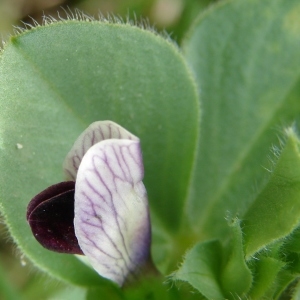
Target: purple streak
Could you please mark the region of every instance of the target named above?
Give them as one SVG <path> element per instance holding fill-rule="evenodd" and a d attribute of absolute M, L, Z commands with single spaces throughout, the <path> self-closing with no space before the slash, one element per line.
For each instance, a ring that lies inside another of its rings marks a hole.
<path fill-rule="evenodd" d="M 140 266 L 147 262 L 150 256 L 150 245 L 151 239 L 150 224 L 146 191 L 142 182 L 143 176 L 143 165 L 139 141 L 110 139 L 97 144 L 90 148 L 83 158 L 78 171 L 75 191 L 75 231 L 80 246 L 94 268 L 102 276 L 108 278 L 122 285 L 127 276 L 135 276 Z"/>

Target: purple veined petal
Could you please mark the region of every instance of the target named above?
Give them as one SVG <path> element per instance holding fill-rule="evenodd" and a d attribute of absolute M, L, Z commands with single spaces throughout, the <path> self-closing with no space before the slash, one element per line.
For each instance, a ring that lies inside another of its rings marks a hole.
<path fill-rule="evenodd" d="M 96 271 L 102 276 L 112 280 L 121 286 L 127 278 L 136 276 L 141 268 L 150 260 L 151 231 L 146 190 L 142 182 L 144 172 L 139 141 L 110 139 L 99 143 L 91 147 L 83 158 L 78 171 L 75 189 L 75 216 L 74 221 L 75 231 L 80 247 Z"/>
<path fill-rule="evenodd" d="M 139 139 L 128 131 L 119 125 L 111 121 L 98 121 L 93 123 L 80 135 L 67 155 L 63 164 L 63 168 L 67 178 L 67 180 L 76 180 L 76 176 L 78 168 L 81 162 L 82 158 L 90 147 L 101 141 L 108 139 L 125 139 L 134 140 L 138 141 Z"/>
<path fill-rule="evenodd" d="M 27 209 L 27 219 L 28 221 L 34 236 L 41 245 L 49 250 L 61 253 L 78 254 L 84 254 L 80 248 L 75 234 L 73 221 L 74 219 L 74 194 L 75 182 L 69 182 L 62 182 L 51 186 L 34 197 L 30 202 Z"/>

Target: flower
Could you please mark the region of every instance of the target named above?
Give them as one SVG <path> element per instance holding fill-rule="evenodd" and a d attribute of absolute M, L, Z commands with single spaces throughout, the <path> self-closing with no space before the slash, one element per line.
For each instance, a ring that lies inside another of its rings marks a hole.
<path fill-rule="evenodd" d="M 79 137 L 68 154 L 64 162 L 63 167 L 69 181 L 62 182 L 51 186 L 37 195 L 30 201 L 27 211 L 27 219 L 34 235 L 38 242 L 47 249 L 62 253 L 79 254 L 85 254 L 93 268 L 102 276 L 111 280 L 122 286 L 128 278 L 135 277 L 144 269 L 152 264 L 150 254 L 151 230 L 147 196 L 146 190 L 142 182 L 144 173 L 140 143 L 138 138 L 114 122 L 108 121 L 100 121 L 91 124 Z"/>

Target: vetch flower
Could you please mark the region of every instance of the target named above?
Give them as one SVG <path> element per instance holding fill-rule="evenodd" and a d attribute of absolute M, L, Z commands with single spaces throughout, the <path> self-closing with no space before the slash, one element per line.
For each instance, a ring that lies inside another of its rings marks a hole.
<path fill-rule="evenodd" d="M 28 205 L 27 218 L 36 239 L 46 248 L 57 252 L 86 255 L 93 268 L 102 276 L 112 280 L 121 286 L 129 278 L 138 276 L 140 272 L 154 269 L 150 254 L 151 232 L 147 195 L 142 181 L 144 173 L 140 143 L 138 138 L 117 124 L 110 121 L 100 121 L 92 124 L 81 134 L 66 157 L 63 167 L 69 181 L 62 182 L 51 186 L 34 197 Z"/>

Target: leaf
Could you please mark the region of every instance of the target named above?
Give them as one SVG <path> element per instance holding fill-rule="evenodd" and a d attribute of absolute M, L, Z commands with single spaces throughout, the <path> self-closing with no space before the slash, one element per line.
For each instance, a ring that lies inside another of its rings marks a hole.
<path fill-rule="evenodd" d="M 0 62 L 0 166 L 2 171 L 0 178 L 0 197 L 1 207 L 14 239 L 22 250 L 39 267 L 54 276 L 79 285 L 95 285 L 104 284 L 92 270 L 81 263 L 75 257 L 46 251 L 35 242 L 25 218 L 26 207 L 31 198 L 50 185 L 62 181 L 62 162 L 78 136 L 90 123 L 99 120 L 113 120 L 140 138 L 145 168 L 145 185 L 147 189 L 151 209 L 167 232 L 174 232 L 179 228 L 197 141 L 199 110 L 196 90 L 190 73 L 182 57 L 176 47 L 159 36 L 145 30 L 124 24 L 111 24 L 98 22 L 72 21 L 65 21 L 38 27 L 12 38 L 3 51 Z"/>
<path fill-rule="evenodd" d="M 103 299 L 116 300 L 140 300 L 142 299 L 149 300 L 197 300 L 201 299 L 197 293 L 191 293 L 189 289 L 185 286 L 181 285 L 179 290 L 176 286 L 171 286 L 168 284 L 162 282 L 161 278 L 149 277 L 138 282 L 138 286 L 136 285 L 130 285 L 125 287 L 122 296 L 114 291 L 108 289 L 100 288 L 94 288 L 89 290 L 88 293 L 87 300 Z"/>
<path fill-rule="evenodd" d="M 254 283 L 250 292 L 249 291 L 249 296 L 253 299 L 259 299 L 265 295 L 275 281 L 276 278 L 280 270 L 284 267 L 284 263 L 271 257 L 265 257 L 261 256 L 255 263 L 255 268 Z"/>
<path fill-rule="evenodd" d="M 291 252 L 295 252 L 300 254 L 300 227 L 297 228 L 297 229 L 293 231 L 293 232 L 288 238 L 285 242 L 283 246 L 284 247 L 282 251 L 284 253 L 288 251 Z"/>
<path fill-rule="evenodd" d="M 243 245 L 243 240 L 242 231 L 240 225 L 240 221 L 236 217 L 230 225 L 232 232 L 232 238 L 229 243 L 229 255 L 227 255 L 225 264 L 224 268 L 222 272 L 221 280 L 223 289 L 226 293 L 227 298 L 232 299 L 240 298 L 247 293 L 250 289 L 252 285 L 252 280 L 253 280 L 251 272 L 246 263 L 244 258 Z"/>
<path fill-rule="evenodd" d="M 284 268 L 290 272 L 290 273 L 296 277 L 300 275 L 300 254 L 295 252 L 285 253 L 283 251 L 283 258 L 286 264 L 286 268 Z"/>
<path fill-rule="evenodd" d="M 279 299 L 284 299 L 284 297 L 282 294 L 287 287 L 295 280 L 295 275 L 293 275 L 289 272 L 284 270 L 281 270 L 278 276 L 279 280 L 275 281 L 274 287 L 274 291 L 272 291 L 272 298 L 276 300 Z M 290 295 L 286 295 L 288 300 L 290 297 Z"/>
<path fill-rule="evenodd" d="M 189 289 L 185 286 L 180 286 L 180 289 L 172 284 L 172 286 L 166 282 L 162 282 L 161 278 L 156 278 L 147 278 L 139 282 L 138 288 L 132 287 L 129 286 L 124 292 L 125 298 L 127 300 L 138 300 L 142 299 L 161 300 L 161 299 L 166 300 L 199 300 L 199 295 L 191 293 Z"/>
<path fill-rule="evenodd" d="M 220 273 L 221 261 L 221 245 L 218 240 L 206 241 L 208 242 L 199 243 L 190 250 L 189 250 L 185 256 L 183 263 L 179 269 L 173 274 L 172 278 L 174 281 L 179 280 L 186 281 L 199 291 L 203 295 L 208 299 L 221 300 L 225 299 L 218 281 L 218 277 Z"/>
<path fill-rule="evenodd" d="M 287 132 L 287 139 L 286 144 L 278 160 L 269 182 L 255 200 L 245 215 L 243 223 L 243 227 L 245 250 L 246 260 L 259 251 L 265 248 L 270 244 L 291 234 L 300 222 L 300 164 L 299 141 L 293 129 L 290 128 Z"/>
<path fill-rule="evenodd" d="M 205 13 L 198 19 L 185 39 L 184 48 L 185 55 L 196 76 L 200 88 L 202 105 L 201 134 L 199 141 L 199 150 L 196 168 L 187 209 L 190 220 L 199 236 L 226 239 L 228 232 L 224 216 L 240 213 L 240 218 L 265 184 L 266 173 L 262 167 L 268 167 L 269 146 L 278 144 L 277 134 L 279 128 L 292 122 L 300 116 L 300 51 L 299 19 L 300 5 L 298 0 L 268 0 L 264 1 L 254 0 L 234 0 L 220 2 Z"/>
<path fill-rule="evenodd" d="M 298 283 L 294 289 L 293 294 L 292 300 L 298 300 L 300 297 L 300 282 L 298 282 Z"/>

